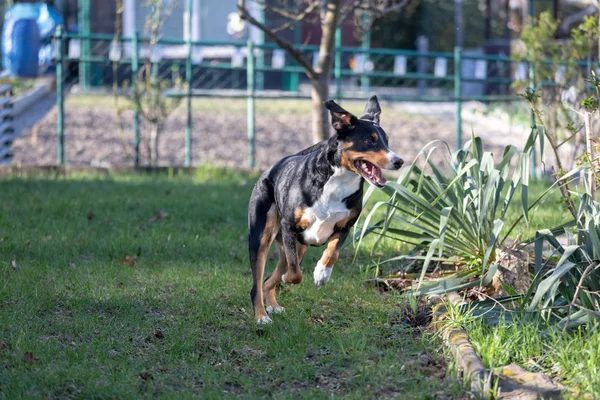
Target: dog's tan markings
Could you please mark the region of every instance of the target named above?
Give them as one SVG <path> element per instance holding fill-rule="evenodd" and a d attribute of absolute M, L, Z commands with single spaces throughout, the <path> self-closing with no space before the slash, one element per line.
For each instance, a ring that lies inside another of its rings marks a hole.
<path fill-rule="evenodd" d="M 257 276 L 257 281 L 262 282 L 263 280 L 265 267 L 268 251 L 275 236 L 279 228 L 279 216 L 274 206 L 273 205 L 267 214 L 267 220 L 261 238 L 256 262 Z M 262 286 L 260 283 L 257 287 L 257 292 L 254 301 L 254 306 L 255 318 L 259 323 L 260 321 L 269 322 L 268 316 L 265 309 Z"/>
<path fill-rule="evenodd" d="M 372 133 L 370 136 L 376 141 L 378 140 L 379 136 L 377 133 Z"/>
<path fill-rule="evenodd" d="M 323 253 L 321 258 L 317 264 L 314 271 L 314 281 L 316 286 L 319 287 L 328 282 L 332 272 L 333 267 L 339 256 L 339 246 L 345 237 L 346 234 L 340 232 L 336 232 L 331 237 L 324 252 Z"/>
<path fill-rule="evenodd" d="M 300 207 L 299 207 L 294 210 L 294 214 L 296 227 L 304 230 L 308 227 L 310 223 L 307 219 L 303 219 L 304 214 L 304 210 Z"/>
<path fill-rule="evenodd" d="M 349 214 L 347 218 L 341 220 L 336 223 L 334 228 L 335 230 L 339 230 L 345 227 L 348 223 L 350 221 L 358 215 L 358 211 L 354 209 L 351 209 Z"/>
<path fill-rule="evenodd" d="M 387 151 L 383 150 L 378 151 L 373 151 L 362 153 L 361 157 L 366 160 L 373 164 L 383 168 L 387 167 L 389 162 L 387 156 Z"/>
<path fill-rule="evenodd" d="M 264 289 L 266 305 L 266 309 L 269 313 L 273 312 L 278 313 L 285 310 L 279 305 L 276 299 L 276 287 L 282 282 L 281 278 L 287 271 L 288 267 L 288 263 L 285 255 L 285 251 L 282 245 L 278 242 L 279 261 L 273 273 L 264 283 Z M 300 266 L 307 248 L 308 247 L 297 242 L 296 245 L 298 266 Z"/>
<path fill-rule="evenodd" d="M 326 248 L 321 257 L 320 262 L 327 268 L 332 268 L 339 256 L 339 251 L 337 248 L 340 237 L 340 234 L 337 232 L 332 235 L 329 241 Z"/>
<path fill-rule="evenodd" d="M 285 275 L 285 283 L 293 284 L 297 284 L 301 283 L 303 276 L 302 272 L 299 265 L 298 266 L 295 271 L 294 269 L 290 267 L 291 264 L 289 258 L 286 257 L 288 266 L 287 271 Z"/>
<path fill-rule="evenodd" d="M 285 252 L 282 245 L 278 244 L 279 254 L 279 260 L 277 265 L 273 273 L 270 277 L 264 284 L 264 289 L 266 304 L 266 310 L 268 311 L 272 310 L 276 312 L 279 312 L 283 310 L 279 305 L 276 300 L 275 294 L 277 285 L 281 283 L 281 279 L 282 275 L 286 272 L 287 268 L 287 261 L 285 256 Z"/>
<path fill-rule="evenodd" d="M 340 128 L 343 126 L 349 126 L 351 123 L 351 118 L 350 114 L 336 113 L 335 111 L 333 114 L 332 112 L 332 117 L 335 122 L 336 123 L 340 124 Z"/>
<path fill-rule="evenodd" d="M 285 274 L 285 283 L 292 284 L 298 284 L 302 282 L 303 274 L 301 268 L 300 269 L 301 263 L 307 248 L 307 246 L 300 243 L 296 241 L 296 255 L 297 267 L 293 269 L 291 260 L 286 253 L 287 270 Z"/>
<path fill-rule="evenodd" d="M 346 169 L 354 172 L 358 174 L 358 172 L 354 164 L 354 160 L 359 157 L 361 153 L 350 150 L 354 145 L 354 142 L 347 142 L 342 146 L 341 159 L 341 166 Z"/>

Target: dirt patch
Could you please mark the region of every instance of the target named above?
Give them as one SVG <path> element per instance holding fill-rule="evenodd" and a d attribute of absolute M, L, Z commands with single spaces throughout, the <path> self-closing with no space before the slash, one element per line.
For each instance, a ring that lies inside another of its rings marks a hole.
<path fill-rule="evenodd" d="M 133 143 L 132 112 L 122 114 L 124 132 L 119 131 L 114 110 L 106 107 L 77 106 L 67 108 L 65 115 L 65 159 L 68 164 L 103 167 L 120 167 L 133 165 Z M 231 167 L 248 167 L 246 113 L 231 113 L 224 110 L 216 112 L 194 111 L 192 139 L 192 165 L 207 163 Z M 455 139 L 455 126 L 451 114 L 421 115 L 404 113 L 395 107 L 384 107 L 382 125 L 390 137 L 390 147 L 408 162 L 413 160 L 426 143 L 436 139 L 447 141 L 452 147 Z M 311 142 L 311 117 L 309 113 L 280 114 L 264 113 L 257 109 L 256 126 L 256 166 L 263 171 L 282 157 L 310 146 Z M 56 106 L 32 127 L 24 126 L 20 137 L 15 140 L 12 149 L 14 155 L 12 163 L 26 165 L 55 165 L 57 150 Z M 159 144 L 159 164 L 165 166 L 179 166 L 184 165 L 186 112 L 182 107 L 172 114 L 167 122 Z M 491 126 L 464 126 L 463 138 L 469 138 L 472 130 L 481 136 L 495 136 L 502 135 Z M 148 151 L 143 137 L 139 160 L 146 165 Z M 500 154 L 504 144 L 496 142 L 486 148 Z M 145 131 L 141 122 L 141 135 Z"/>

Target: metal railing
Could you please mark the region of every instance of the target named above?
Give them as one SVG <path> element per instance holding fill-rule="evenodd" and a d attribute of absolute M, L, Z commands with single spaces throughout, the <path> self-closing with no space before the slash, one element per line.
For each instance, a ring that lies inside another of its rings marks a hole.
<path fill-rule="evenodd" d="M 192 97 L 243 98 L 247 99 L 247 122 L 249 166 L 254 168 L 255 152 L 255 98 L 310 98 L 310 82 L 299 65 L 274 44 L 197 41 L 162 38 L 154 49 L 154 54 L 149 54 L 148 40 L 137 35 L 130 37 L 116 37 L 112 35 L 74 35 L 58 29 L 55 36 L 56 45 L 58 164 L 64 164 L 64 101 L 66 89 L 77 83 L 81 90 L 112 86 L 135 88 L 139 84 L 140 64 L 149 63 L 155 76 L 163 83 L 165 97 L 186 98 L 185 165 L 192 165 L 192 108 L 191 101 Z M 510 90 L 513 80 L 528 80 L 526 64 L 513 62 L 509 57 L 467 53 L 457 47 L 453 53 L 338 46 L 331 78 L 332 94 L 337 100 L 363 99 L 374 91 L 384 100 L 426 102 L 454 102 L 456 106 L 456 143 L 458 147 L 462 141 L 461 104 L 466 101 L 513 101 L 519 98 Z M 134 109 L 132 125 L 134 133 L 133 143 L 135 166 L 139 165 L 140 129 L 140 110 Z M 318 56 L 318 46 L 296 46 L 306 58 L 316 60 Z"/>
<path fill-rule="evenodd" d="M 10 161 L 11 157 L 11 146 L 15 136 L 15 132 L 13 124 L 12 89 L 11 83 L 0 84 L 0 164 Z"/>

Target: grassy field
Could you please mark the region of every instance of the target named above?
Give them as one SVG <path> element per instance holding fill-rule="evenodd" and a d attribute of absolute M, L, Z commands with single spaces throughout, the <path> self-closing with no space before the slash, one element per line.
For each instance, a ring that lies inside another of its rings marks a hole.
<path fill-rule="evenodd" d="M 246 249 L 246 221 L 247 203 L 255 177 L 216 169 L 203 169 L 194 176 L 132 176 L 49 178 L 2 178 L 0 187 L 0 398 L 135 398 L 139 397 L 186 398 L 272 397 L 277 398 L 463 398 L 467 396 L 447 375 L 438 337 L 420 333 L 403 321 L 403 302 L 395 295 L 382 296 L 365 286 L 360 265 L 351 264 L 352 250 L 346 249 L 338 261 L 330 283 L 317 291 L 312 282 L 312 269 L 320 254 L 318 249 L 310 249 L 303 266 L 307 279 L 299 286 L 282 288 L 279 298 L 288 313 L 275 316 L 273 325 L 260 332 L 252 319 L 249 292 L 251 282 Z M 276 259 L 270 259 L 268 268 L 273 269 Z M 368 263 L 370 259 L 363 255 L 360 262 Z"/>

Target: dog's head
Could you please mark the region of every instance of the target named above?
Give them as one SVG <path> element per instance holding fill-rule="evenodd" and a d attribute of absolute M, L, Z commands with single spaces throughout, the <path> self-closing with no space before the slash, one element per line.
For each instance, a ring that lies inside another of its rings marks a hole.
<path fill-rule="evenodd" d="M 331 114 L 332 124 L 337 133 L 329 139 L 328 145 L 329 149 L 328 156 L 331 162 L 355 173 L 361 176 L 371 183 L 381 188 L 385 185 L 386 180 L 383 176 L 381 169 L 398 170 L 403 164 L 403 160 L 388 148 L 388 136 L 379 124 L 380 120 L 381 109 L 377 97 L 373 95 L 368 101 L 362 116 L 358 118 L 349 112 L 345 110 L 332 100 L 328 100 L 324 104 Z"/>

